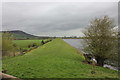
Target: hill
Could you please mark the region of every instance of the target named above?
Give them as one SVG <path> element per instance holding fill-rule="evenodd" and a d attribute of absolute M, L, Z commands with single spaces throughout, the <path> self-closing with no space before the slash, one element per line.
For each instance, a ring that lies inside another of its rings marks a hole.
<path fill-rule="evenodd" d="M 22 31 L 18 30 L 14 30 L 12 31 L 1 31 L 0 33 L 7 32 L 11 33 L 15 39 L 42 39 L 47 38 L 49 37 L 40 36 L 36 36 Z"/>
<path fill-rule="evenodd" d="M 96 74 L 91 74 L 92 66 L 88 64 L 83 63 L 84 58 L 77 50 L 66 43 L 61 39 L 54 39 L 54 40 L 46 44 L 35 49 L 30 52 L 29 52 L 22 56 L 18 56 L 6 59 L 3 60 L 3 65 L 2 69 L 7 71 L 7 74 L 9 74 L 19 78 L 117 78 L 118 74 L 117 71 L 115 71 L 105 68 L 96 66 Z"/>

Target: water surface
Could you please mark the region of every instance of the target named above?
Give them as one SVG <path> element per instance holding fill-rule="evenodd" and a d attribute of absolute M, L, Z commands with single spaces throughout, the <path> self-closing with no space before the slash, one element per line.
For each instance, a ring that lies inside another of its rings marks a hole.
<path fill-rule="evenodd" d="M 64 41 L 70 45 L 75 48 L 80 49 L 82 48 L 82 42 L 81 44 L 82 40 L 83 39 L 63 39 Z"/>

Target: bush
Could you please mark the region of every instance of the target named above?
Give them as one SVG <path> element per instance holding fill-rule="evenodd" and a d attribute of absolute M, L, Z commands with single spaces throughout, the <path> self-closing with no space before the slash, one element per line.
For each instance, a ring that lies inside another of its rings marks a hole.
<path fill-rule="evenodd" d="M 15 53 L 17 49 L 17 45 L 15 44 L 13 44 L 13 40 L 12 42 L 13 38 L 12 34 L 8 33 L 9 32 L 5 32 L 3 33 L 2 34 L 1 38 L 3 39 L 0 39 L 1 41 L 0 40 L 1 44 L 1 47 L 0 45 L 2 52 L 2 56 L 5 56 L 3 57 L 8 56 L 15 56 Z"/>

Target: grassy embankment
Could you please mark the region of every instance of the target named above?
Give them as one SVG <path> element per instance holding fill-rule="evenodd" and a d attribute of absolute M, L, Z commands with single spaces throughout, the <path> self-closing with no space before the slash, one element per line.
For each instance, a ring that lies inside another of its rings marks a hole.
<path fill-rule="evenodd" d="M 66 44 L 63 40 L 59 39 L 54 39 L 54 40 L 44 45 L 39 47 L 39 48 L 33 50 L 27 54 L 20 56 L 18 56 L 11 58 L 3 60 L 3 69 L 8 71 L 6 73 L 20 78 L 94 78 L 116 78 L 117 76 L 117 72 L 115 71 L 100 67 L 96 67 L 96 74 L 91 74 L 91 72 L 92 66 L 87 64 L 82 63 L 82 62 L 84 59 L 84 57 L 75 50 L 77 49 L 72 48 L 70 45 Z"/>

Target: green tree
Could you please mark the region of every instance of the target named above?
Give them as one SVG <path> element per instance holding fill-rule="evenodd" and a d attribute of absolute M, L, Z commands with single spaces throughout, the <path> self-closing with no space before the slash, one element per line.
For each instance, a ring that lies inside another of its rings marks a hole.
<path fill-rule="evenodd" d="M 84 32 L 84 37 L 86 37 L 86 39 L 84 39 L 84 51 L 88 53 L 92 53 L 95 57 L 99 66 L 103 66 L 105 61 L 105 60 L 110 59 L 112 59 L 114 54 L 115 54 L 115 42 L 116 42 L 113 36 L 114 32 L 113 29 L 115 26 L 113 22 L 113 20 L 106 16 L 102 17 L 104 18 L 96 18 L 95 20 L 91 21 L 90 25 L 88 27 Z"/>

